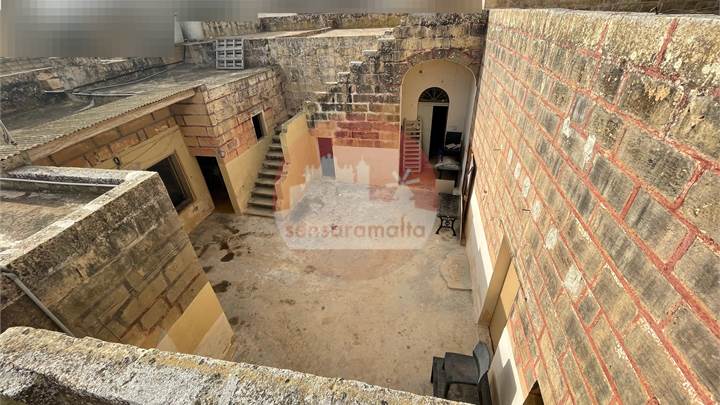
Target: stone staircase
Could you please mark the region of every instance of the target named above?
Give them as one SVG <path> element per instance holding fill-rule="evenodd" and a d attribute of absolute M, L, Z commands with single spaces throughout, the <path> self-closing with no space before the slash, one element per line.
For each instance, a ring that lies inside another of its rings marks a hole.
<path fill-rule="evenodd" d="M 274 218 L 276 195 L 275 184 L 280 177 L 282 173 L 284 162 L 284 157 L 280 141 L 280 136 L 276 134 L 273 138 L 255 182 L 255 186 L 251 194 L 245 214 L 266 217 Z"/>

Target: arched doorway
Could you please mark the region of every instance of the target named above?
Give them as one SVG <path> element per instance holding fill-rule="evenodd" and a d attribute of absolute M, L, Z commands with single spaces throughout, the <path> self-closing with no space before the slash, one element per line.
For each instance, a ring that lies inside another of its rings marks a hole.
<path fill-rule="evenodd" d="M 444 151 L 448 112 L 450 100 L 446 91 L 439 87 L 429 87 L 421 93 L 418 100 L 417 117 L 422 123 L 423 132 L 422 137 L 422 149 L 430 162 L 434 163 L 439 156 L 443 155 Z"/>
<path fill-rule="evenodd" d="M 401 88 L 401 153 L 400 170 L 406 177 L 413 178 L 417 172 L 423 178 L 433 177 L 431 172 L 445 180 L 453 179 L 443 186 L 445 190 L 458 187 L 462 176 L 462 166 L 469 139 L 475 101 L 476 81 L 474 73 L 465 65 L 446 59 L 433 59 L 414 64 L 403 76 Z M 421 149 L 420 154 L 422 158 L 419 165 L 412 166 L 414 149 L 413 144 L 415 138 Z M 439 168 L 438 163 L 445 163 Z"/>

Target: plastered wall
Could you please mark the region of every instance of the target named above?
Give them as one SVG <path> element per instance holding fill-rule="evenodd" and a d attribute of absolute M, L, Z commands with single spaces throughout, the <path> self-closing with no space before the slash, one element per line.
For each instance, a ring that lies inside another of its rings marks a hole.
<path fill-rule="evenodd" d="M 321 176 L 320 159 L 317 140 L 311 136 L 304 112 L 296 115 L 285 123 L 280 136 L 285 162 L 282 176 L 275 185 L 277 197 L 276 207 L 278 211 L 291 209 L 302 197 L 305 184 L 313 178 Z"/>

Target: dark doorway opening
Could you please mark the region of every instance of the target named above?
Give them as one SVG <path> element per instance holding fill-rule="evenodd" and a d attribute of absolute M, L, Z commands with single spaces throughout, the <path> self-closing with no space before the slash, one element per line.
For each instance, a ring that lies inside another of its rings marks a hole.
<path fill-rule="evenodd" d="M 538 382 L 535 382 L 533 386 L 529 392 L 527 397 L 523 404 L 524 405 L 544 405 L 544 401 L 542 395 Z"/>
<path fill-rule="evenodd" d="M 257 140 L 259 140 L 264 137 L 265 133 L 264 128 L 262 116 L 262 112 L 253 116 L 252 117 L 252 122 Z"/>
<path fill-rule="evenodd" d="M 447 121 L 448 110 L 448 106 L 433 106 L 429 148 L 428 155 L 430 161 L 436 161 L 437 157 L 443 154 L 445 139 L 445 133 Z"/>
<path fill-rule="evenodd" d="M 214 204 L 216 212 L 232 213 L 234 212 L 229 194 L 226 187 L 223 177 L 216 158 L 214 157 L 208 157 L 198 156 L 196 158 L 206 183 Z"/>
<path fill-rule="evenodd" d="M 321 160 L 321 164 L 322 176 L 335 178 L 334 162 L 332 138 L 318 138 L 318 147 Z"/>
<path fill-rule="evenodd" d="M 178 162 L 174 155 L 171 155 L 146 169 L 158 173 L 165 187 L 173 205 L 178 212 L 188 205 L 192 200 L 192 196 L 184 176 L 181 170 Z"/>

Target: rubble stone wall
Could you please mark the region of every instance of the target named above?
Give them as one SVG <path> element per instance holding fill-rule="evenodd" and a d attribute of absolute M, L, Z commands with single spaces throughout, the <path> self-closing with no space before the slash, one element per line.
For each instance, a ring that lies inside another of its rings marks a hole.
<path fill-rule="evenodd" d="M 720 52 L 720 19 L 714 17 L 664 16 L 552 10 L 491 10 L 480 85 L 472 150 L 478 167 L 474 192 L 492 257 L 497 254 L 504 235 L 510 239 L 521 284 L 509 323 L 514 355 L 526 391 L 538 379 L 546 403 L 647 403 L 714 403 L 720 400 L 720 377 L 716 354 L 720 352 L 718 276 L 720 269 L 720 136 L 720 74 L 717 56 Z"/>

